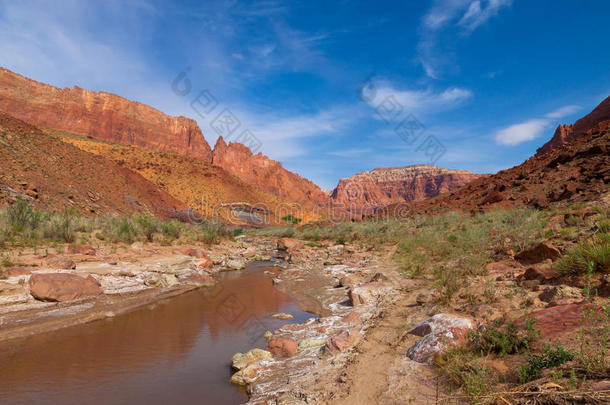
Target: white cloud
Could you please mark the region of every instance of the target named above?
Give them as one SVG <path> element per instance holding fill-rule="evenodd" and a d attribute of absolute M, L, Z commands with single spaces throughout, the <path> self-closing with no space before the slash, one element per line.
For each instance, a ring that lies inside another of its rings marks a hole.
<path fill-rule="evenodd" d="M 496 142 L 503 145 L 513 146 L 537 138 L 548 125 L 549 121 L 545 119 L 533 119 L 522 123 L 512 125 L 498 132 L 495 137 Z"/>
<path fill-rule="evenodd" d="M 497 132 L 495 136 L 495 139 L 498 144 L 512 146 L 535 139 L 540 136 L 542 132 L 550 128 L 553 123 L 553 119 L 563 118 L 572 114 L 580 110 L 582 107 L 575 105 L 568 105 L 546 114 L 543 118 L 532 119 L 521 123 L 512 125 Z"/>
<path fill-rule="evenodd" d="M 369 93 L 370 97 L 367 100 L 369 105 L 376 109 L 385 100 L 391 97 L 400 104 L 405 114 L 418 113 L 431 113 L 437 110 L 451 108 L 459 105 L 473 96 L 472 92 L 468 89 L 456 87 L 451 87 L 441 91 L 435 91 L 431 89 L 419 90 L 400 90 L 387 81 L 380 81 L 373 83 L 374 89 Z"/>
<path fill-rule="evenodd" d="M 568 116 L 582 109 L 582 107 L 577 105 L 569 105 L 561 108 L 557 110 L 547 114 L 546 115 L 547 118 L 562 118 L 566 116 Z"/>
<path fill-rule="evenodd" d="M 77 84 L 96 89 L 129 88 L 131 77 L 142 77 L 143 83 L 150 79 L 147 64 L 138 48 L 138 40 L 125 41 L 126 37 L 135 38 L 142 38 L 148 27 L 133 23 L 143 14 L 149 22 L 155 19 L 155 9 L 145 3 L 120 5 L 113 2 L 94 4 L 65 0 L 60 7 L 51 2 L 0 2 L 0 65 L 35 79 L 62 86 L 70 86 Z M 90 26 L 96 22 L 96 18 L 113 20 L 116 24 L 112 26 L 95 25 L 100 32 L 96 35 L 91 33 Z"/>
<path fill-rule="evenodd" d="M 467 10 L 458 23 L 461 26 L 470 31 L 474 30 L 492 17 L 497 15 L 502 7 L 511 5 L 512 0 L 492 0 L 484 1 L 478 0 L 471 3 Z"/>
<path fill-rule="evenodd" d="M 452 49 L 452 39 L 459 36 L 466 36 L 498 14 L 502 8 L 512 5 L 512 0 L 435 0 L 432 6 L 422 18 L 419 33 L 419 41 L 417 46 L 418 60 L 427 76 L 435 79 L 439 78 L 444 67 L 450 63 Z"/>
<path fill-rule="evenodd" d="M 467 7 L 470 2 L 469 0 L 435 0 L 432 7 L 427 12 L 422 19 L 422 26 L 427 30 L 434 31 L 439 30 L 447 26 Z"/>
<path fill-rule="evenodd" d="M 329 136 L 336 136 L 358 122 L 359 117 L 366 117 L 360 110 L 361 105 L 352 105 L 348 106 L 333 106 L 311 114 L 289 113 L 278 113 L 269 111 L 253 110 L 247 107 L 222 106 L 228 107 L 241 122 L 241 126 L 235 131 L 235 135 L 239 135 L 243 130 L 248 129 L 263 143 L 259 151 L 271 158 L 277 160 L 289 159 L 308 155 L 315 144 L 311 139 Z M 213 146 L 217 140 L 218 135 L 207 120 L 197 119 L 207 141 Z M 231 137 L 224 136 L 225 140 L 231 141 Z"/>

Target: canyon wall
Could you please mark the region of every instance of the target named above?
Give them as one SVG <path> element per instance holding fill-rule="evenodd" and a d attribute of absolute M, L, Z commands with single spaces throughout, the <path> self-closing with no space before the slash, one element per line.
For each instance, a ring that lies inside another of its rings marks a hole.
<path fill-rule="evenodd" d="M 271 193 L 285 200 L 296 202 L 307 208 L 311 208 L 324 205 L 328 200 L 328 196 L 316 185 L 310 181 L 294 173 L 287 170 L 278 162 L 270 159 L 260 153 L 254 155 L 247 146 L 239 143 L 226 143 L 223 138 L 219 137 L 213 151 L 213 164 L 222 168 L 258 189 Z"/>
<path fill-rule="evenodd" d="M 351 207 L 374 206 L 382 206 L 397 203 L 424 200 L 459 188 L 473 180 L 485 176 L 473 173 L 466 170 L 451 170 L 428 165 L 414 165 L 405 167 L 389 168 L 380 168 L 359 173 L 349 178 L 341 179 L 338 185 L 331 194 L 331 200 Z"/>
<path fill-rule="evenodd" d="M 210 162 L 212 155 L 211 150 L 196 122 L 186 117 L 172 117 L 144 104 L 128 100 L 110 93 L 89 91 L 78 87 L 60 89 L 53 86 L 34 81 L 0 67 L 0 110 L 25 121 L 43 127 L 89 136 L 93 138 L 125 145 L 131 145 L 144 148 L 177 153 L 200 158 Z"/>

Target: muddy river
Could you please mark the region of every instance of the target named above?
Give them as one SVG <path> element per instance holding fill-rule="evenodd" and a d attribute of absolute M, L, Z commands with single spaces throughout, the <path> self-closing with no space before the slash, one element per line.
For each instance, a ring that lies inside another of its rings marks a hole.
<path fill-rule="evenodd" d="M 0 344 L 0 404 L 241 404 L 247 399 L 244 390 L 230 384 L 230 359 L 234 353 L 247 351 L 253 347 L 264 347 L 266 343 L 263 334 L 268 330 L 272 331 L 287 323 L 302 322 L 314 315 L 302 311 L 289 296 L 278 291 L 273 285 L 268 264 L 257 263 L 240 272 L 220 273 L 220 282 L 213 288 L 198 290 L 113 318 L 16 341 Z M 282 321 L 270 317 L 276 312 L 284 312 L 294 315 L 294 320 Z"/>

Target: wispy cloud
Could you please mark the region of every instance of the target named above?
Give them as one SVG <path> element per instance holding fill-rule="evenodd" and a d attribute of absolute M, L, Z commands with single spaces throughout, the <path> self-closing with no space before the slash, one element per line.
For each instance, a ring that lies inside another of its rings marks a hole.
<path fill-rule="evenodd" d="M 560 118 L 571 115 L 572 114 L 582 109 L 582 107 L 577 105 L 568 105 L 550 113 L 546 114 L 546 117 L 555 119 Z"/>
<path fill-rule="evenodd" d="M 136 19 L 143 15 L 148 22 L 154 21 L 157 17 L 156 9 L 146 2 L 128 3 L 107 2 L 92 4 L 75 1 L 65 0 L 60 7 L 50 2 L 0 2 L 0 64 L 25 75 L 56 84 L 69 86 L 84 83 L 91 87 L 108 90 L 113 87 L 130 88 L 129 77 L 143 77 L 143 81 L 149 78 L 147 65 L 142 52 L 138 51 L 139 39 L 145 37 L 148 27 L 144 24 L 135 24 Z M 100 20 L 111 20 L 115 23 L 110 26 L 95 24 Z M 90 28 L 95 25 L 96 29 L 95 35 Z"/>
<path fill-rule="evenodd" d="M 361 107 L 356 105 L 336 105 L 308 114 L 296 112 L 284 112 L 280 113 L 267 110 L 256 110 L 248 106 L 229 106 L 234 115 L 240 120 L 242 125 L 235 135 L 244 129 L 249 129 L 262 143 L 261 152 L 276 160 L 281 160 L 305 156 L 311 152 L 312 147 L 316 146 L 315 138 L 321 139 L 339 135 L 356 125 L 365 114 L 360 111 Z M 213 145 L 219 136 L 211 126 L 210 122 L 199 119 L 198 121 L 207 140 Z M 231 137 L 224 137 L 230 142 Z"/>
<path fill-rule="evenodd" d="M 455 107 L 472 98 L 473 94 L 469 89 L 454 87 L 450 87 L 440 91 L 431 89 L 401 89 L 389 82 L 384 80 L 379 80 L 374 83 L 374 93 L 371 93 L 372 97 L 367 100 L 372 107 L 377 108 L 381 102 L 392 96 L 404 109 L 405 113 L 422 114 L 427 114 Z"/>
<path fill-rule="evenodd" d="M 502 7 L 509 6 L 512 2 L 512 0 L 490 0 L 486 1 L 477 0 L 470 3 L 467 10 L 458 23 L 458 24 L 471 32 L 491 18 L 497 15 Z"/>
<path fill-rule="evenodd" d="M 512 0 L 435 0 L 432 6 L 422 18 L 419 33 L 419 42 L 417 46 L 418 60 L 427 75 L 432 78 L 439 78 L 444 67 L 450 62 L 453 51 L 452 46 L 455 37 L 465 37 L 499 13 L 501 9 L 512 5 Z"/>
<path fill-rule="evenodd" d="M 538 138 L 545 130 L 549 129 L 554 119 L 558 119 L 573 114 L 582 108 L 576 105 L 568 105 L 546 114 L 543 118 L 530 119 L 530 120 L 520 123 L 512 125 L 497 132 L 495 136 L 496 142 L 501 145 L 512 146 Z"/>
<path fill-rule="evenodd" d="M 498 144 L 511 146 L 535 139 L 541 134 L 543 130 L 547 128 L 550 120 L 544 119 L 533 119 L 522 123 L 515 124 L 501 130 L 496 134 L 495 139 Z"/>
<path fill-rule="evenodd" d="M 327 153 L 330 155 L 335 156 L 343 158 L 354 158 L 373 153 L 374 151 L 370 148 L 351 148 L 353 149 L 334 150 Z"/>

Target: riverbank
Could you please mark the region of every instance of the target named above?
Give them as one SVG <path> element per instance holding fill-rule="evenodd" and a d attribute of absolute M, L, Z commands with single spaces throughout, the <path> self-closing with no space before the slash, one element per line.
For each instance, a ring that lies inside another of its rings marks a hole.
<path fill-rule="evenodd" d="M 203 248 L 199 245 L 166 246 L 153 244 L 112 245 L 97 247 L 85 246 L 61 248 L 61 253 L 55 249 L 36 250 L 26 249 L 16 252 L 11 256 L 16 265 L 4 269 L 4 279 L 0 281 L 0 341 L 15 339 L 116 316 L 159 301 L 180 295 L 198 288 L 206 288 L 216 285 L 216 275 L 222 271 L 243 269 L 249 261 L 271 260 L 276 246 L 271 242 L 253 245 L 242 242 L 238 239 Z"/>
<path fill-rule="evenodd" d="M 226 298 L 209 309 L 208 317 L 231 323 L 231 332 L 243 337 L 238 352 L 226 353 L 216 371 L 235 384 L 245 387 L 251 404 L 321 404 L 422 403 L 489 398 L 493 402 L 496 395 L 527 401 L 531 392 L 548 397 L 558 394 L 570 399 L 573 391 L 559 390 L 551 384 L 572 384 L 572 374 L 591 378 L 577 385 L 580 395 L 606 395 L 602 385 L 608 361 L 607 341 L 609 280 L 604 274 L 605 256 L 591 256 L 586 248 L 595 247 L 601 252 L 607 250 L 607 236 L 591 236 L 591 230 L 607 229 L 607 215 L 596 209 L 571 209 L 567 212 L 499 211 L 469 216 L 451 213 L 432 219 L 418 218 L 405 223 L 343 225 L 328 232 L 350 231 L 349 237 L 298 239 L 248 233 L 214 246 L 175 245 L 171 246 L 139 245 L 112 247 L 68 253 L 50 252 L 44 256 L 27 251 L 15 256 L 26 263 L 22 267 L 9 270 L 0 295 L 6 330 L 16 336 L 31 325 L 44 325 L 30 334 L 70 321 L 81 322 L 116 316 L 124 308 L 135 308 L 200 287 L 197 304 L 205 308 L 207 298 L 223 291 L 221 279 L 245 282 L 238 295 L 225 290 Z M 94 297 L 57 303 L 40 302 L 41 292 L 32 293 L 32 276 L 51 273 L 76 275 L 102 291 Z M 559 354 L 566 353 L 561 363 L 530 371 L 529 364 L 550 351 L 551 344 Z M 250 284 L 246 263 L 260 262 L 267 284 Z M 586 274 L 578 274 L 573 261 L 586 253 L 600 263 Z M 254 307 L 250 292 L 272 297 L 273 305 Z M 303 313 L 297 318 L 282 306 L 283 302 L 297 303 Z M 62 270 L 48 268 L 51 264 L 66 263 L 66 254 L 76 267 Z M 544 393 L 533 385 L 525 387 L 521 381 L 543 381 Z M 304 228 L 302 232 L 320 232 L 320 228 Z M 366 239 L 365 234 L 376 234 L 377 240 Z M 362 234 L 347 227 L 362 227 Z M 103 307 L 110 299 L 115 306 Z"/>
<path fill-rule="evenodd" d="M 405 333 L 405 327 L 426 317 L 428 309 L 417 304 L 416 299 L 426 281 L 407 279 L 400 275 L 392 261 L 396 247 L 386 247 L 379 250 L 356 249 L 348 244 L 308 249 L 300 241 L 294 241 L 288 249 L 290 266 L 277 275 L 277 285 L 298 295 L 315 295 L 321 304 L 325 316 L 300 324 L 288 324 L 266 336 L 271 357 L 261 361 L 256 357 L 261 353 L 254 350 L 248 354 L 235 356 L 232 363 L 241 369 L 233 377 L 233 381 L 247 385 L 251 404 L 304 404 L 308 403 L 325 404 L 417 403 L 433 401 L 437 394 L 437 382 L 435 370 L 428 365 L 414 362 L 405 357 L 406 350 L 417 341 L 416 337 Z M 342 264 L 331 264 L 324 256 L 329 249 L 337 253 L 335 259 Z"/>

